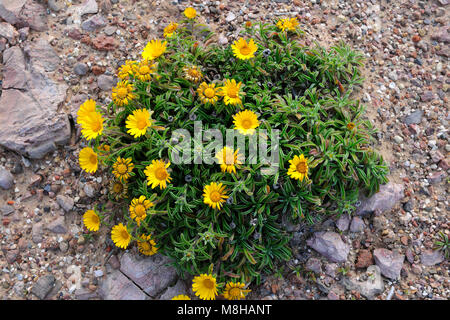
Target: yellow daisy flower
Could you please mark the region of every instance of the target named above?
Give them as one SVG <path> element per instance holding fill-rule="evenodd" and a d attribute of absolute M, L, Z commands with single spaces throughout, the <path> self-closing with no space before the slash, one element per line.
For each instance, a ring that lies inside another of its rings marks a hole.
<path fill-rule="evenodd" d="M 131 60 L 127 60 L 123 65 L 119 67 L 118 72 L 118 76 L 121 80 L 125 80 L 129 79 L 130 75 L 134 74 L 133 73 L 133 66 L 138 62 Z"/>
<path fill-rule="evenodd" d="M 145 255 L 150 256 L 156 253 L 157 253 L 158 249 L 156 246 L 156 242 L 151 238 L 151 235 L 143 235 L 143 234 L 139 237 L 143 240 L 138 240 L 138 248 L 141 253 Z"/>
<path fill-rule="evenodd" d="M 169 25 L 164 28 L 164 37 L 169 38 L 173 36 L 178 26 L 178 23 L 172 22 Z"/>
<path fill-rule="evenodd" d="M 277 22 L 277 27 L 283 31 L 284 32 L 285 30 L 290 31 L 295 31 L 295 30 L 299 23 L 296 17 L 292 18 L 288 18 L 282 19 Z"/>
<path fill-rule="evenodd" d="M 222 203 L 226 201 L 225 199 L 229 198 L 230 197 L 226 195 L 226 191 L 225 186 L 221 183 L 212 182 L 211 184 L 205 186 L 203 192 L 204 190 L 203 198 L 204 196 L 204 203 L 215 209 L 218 208 L 220 211 Z"/>
<path fill-rule="evenodd" d="M 197 14 L 196 10 L 192 7 L 189 7 L 185 9 L 183 13 L 184 13 L 185 16 L 189 19 L 193 19 L 195 18 Z"/>
<path fill-rule="evenodd" d="M 88 210 L 84 213 L 83 218 L 83 220 L 84 224 L 89 231 L 98 231 L 99 229 L 100 223 L 100 219 L 98 215 L 96 214 L 94 210 Z"/>
<path fill-rule="evenodd" d="M 118 201 L 121 199 L 126 198 L 128 191 L 128 186 L 126 183 L 119 180 L 115 180 L 113 179 L 110 183 L 110 184 L 109 188 L 110 192 L 116 201 Z"/>
<path fill-rule="evenodd" d="M 152 62 L 146 59 L 144 59 L 136 65 L 133 65 L 133 70 L 136 78 L 137 78 L 142 81 L 150 81 L 152 77 L 153 76 L 151 75 L 156 73 L 156 63 L 152 63 Z"/>
<path fill-rule="evenodd" d="M 93 113 L 96 111 L 96 103 L 94 100 L 90 99 L 89 99 L 83 103 L 80 107 L 77 113 L 77 124 L 78 122 L 80 125 L 84 118 Z"/>
<path fill-rule="evenodd" d="M 226 105 L 237 105 L 242 103 L 240 96 L 240 89 L 242 84 L 241 82 L 237 83 L 233 78 L 232 80 L 226 79 L 224 82 L 224 86 L 221 87 L 221 93 L 224 97 L 224 101 Z"/>
<path fill-rule="evenodd" d="M 193 282 L 192 288 L 194 292 L 200 299 L 205 300 L 215 300 L 215 298 L 218 293 L 217 294 L 217 289 L 216 278 L 211 275 L 203 274 L 199 276 L 194 277 Z"/>
<path fill-rule="evenodd" d="M 142 58 L 144 59 L 153 60 L 159 57 L 166 51 L 166 47 L 167 43 L 166 41 L 156 40 L 150 40 L 152 41 L 148 42 L 142 53 Z"/>
<path fill-rule="evenodd" d="M 136 98 L 135 94 L 133 94 L 134 86 L 127 81 L 119 81 L 116 86 L 112 90 L 112 98 L 115 104 L 119 106 L 121 106 L 128 105 L 129 101 L 130 101 Z"/>
<path fill-rule="evenodd" d="M 199 82 L 203 77 L 203 75 L 198 66 L 186 66 L 182 68 L 186 79 L 195 83 Z"/>
<path fill-rule="evenodd" d="M 189 296 L 181 294 L 181 295 L 174 296 L 171 300 L 191 300 Z"/>
<path fill-rule="evenodd" d="M 298 180 L 303 181 L 304 178 L 308 179 L 308 168 L 307 157 L 306 159 L 302 153 L 300 157 L 296 155 L 292 160 L 289 160 L 290 166 L 287 173 L 291 178 Z"/>
<path fill-rule="evenodd" d="M 84 116 L 82 121 L 81 124 L 82 127 L 81 132 L 84 137 L 88 140 L 94 139 L 98 136 L 102 134 L 103 130 L 103 123 L 104 119 L 102 118 L 100 113 L 95 112 L 91 112 L 90 114 Z"/>
<path fill-rule="evenodd" d="M 242 283 L 238 282 L 239 283 L 228 282 L 225 289 L 223 293 L 224 298 L 230 300 L 239 300 L 243 298 L 245 298 L 246 294 L 252 290 L 244 289 L 245 285 L 246 284 Z"/>
<path fill-rule="evenodd" d="M 118 223 L 120 224 L 114 226 L 111 231 L 111 238 L 115 245 L 120 248 L 125 249 L 127 248 L 131 240 L 131 236 L 128 231 L 126 227 L 122 223 Z"/>
<path fill-rule="evenodd" d="M 351 131 L 352 130 L 357 126 L 352 122 L 351 122 L 346 125 L 347 129 Z"/>
<path fill-rule="evenodd" d="M 245 39 L 241 38 L 240 39 L 236 41 L 235 40 L 233 45 L 231 46 L 235 57 L 239 59 L 244 60 L 252 58 L 256 55 L 253 54 L 257 51 L 257 46 L 254 41 L 253 39 L 250 39 L 248 43 Z"/>
<path fill-rule="evenodd" d="M 207 104 L 207 103 L 214 104 L 218 101 L 218 98 L 220 94 L 220 88 L 215 88 L 215 84 L 213 83 L 209 84 L 209 85 L 205 82 L 202 82 L 197 90 L 197 92 L 202 103 Z"/>
<path fill-rule="evenodd" d="M 124 182 L 131 176 L 130 174 L 134 168 L 134 164 L 131 162 L 132 160 L 131 158 L 123 159 L 125 158 L 118 157 L 116 161 L 113 165 L 113 170 L 112 172 L 117 179 L 123 182 Z"/>
<path fill-rule="evenodd" d="M 153 160 L 151 165 L 148 165 L 144 171 L 144 172 L 147 177 L 148 183 L 153 189 L 157 186 L 159 186 L 161 190 L 166 188 L 166 183 L 169 183 L 172 179 L 166 169 L 170 166 L 170 162 L 166 163 L 162 160 Z"/>
<path fill-rule="evenodd" d="M 242 164 L 242 162 L 237 158 L 241 156 L 241 154 L 238 155 L 239 148 L 235 151 L 231 148 L 225 146 L 222 150 L 217 153 L 216 156 L 221 167 L 222 172 L 226 172 L 230 173 L 234 172 L 235 174 L 236 172 L 235 164 Z"/>
<path fill-rule="evenodd" d="M 255 130 L 259 125 L 259 120 L 257 119 L 257 115 L 252 111 L 248 110 L 244 110 L 233 116 L 235 128 L 233 128 L 237 130 L 244 135 L 253 135 L 255 131 Z"/>
<path fill-rule="evenodd" d="M 145 109 L 140 109 L 134 110 L 132 114 L 127 117 L 126 124 L 127 132 L 135 138 L 137 138 L 143 135 L 147 132 L 147 128 L 151 126 L 153 122 L 151 118 L 151 114 L 153 113 L 144 108 Z"/>
<path fill-rule="evenodd" d="M 147 209 L 148 209 L 154 205 L 151 201 L 147 200 L 145 196 L 141 195 L 139 198 L 135 198 L 133 199 L 129 208 L 131 218 L 135 219 L 138 224 L 139 226 L 141 221 L 145 219 L 147 215 Z"/>
<path fill-rule="evenodd" d="M 97 155 L 92 148 L 88 147 L 85 147 L 80 151 L 79 156 L 79 162 L 81 169 L 82 169 L 89 173 L 93 173 L 97 171 L 98 167 L 98 162 Z"/>

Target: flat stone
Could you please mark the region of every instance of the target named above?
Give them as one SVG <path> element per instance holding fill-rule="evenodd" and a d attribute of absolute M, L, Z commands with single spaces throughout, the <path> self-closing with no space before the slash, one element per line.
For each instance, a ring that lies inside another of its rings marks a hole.
<path fill-rule="evenodd" d="M 405 116 L 404 122 L 406 125 L 415 124 L 420 124 L 422 120 L 423 112 L 422 110 L 417 110 L 413 112 L 406 117 Z"/>
<path fill-rule="evenodd" d="M 381 276 L 381 272 L 379 267 L 375 265 L 370 265 L 366 272 L 368 275 L 368 280 L 361 282 L 356 280 L 356 279 L 344 277 L 343 279 L 343 283 L 347 290 L 355 290 L 359 292 L 368 299 L 373 299 L 384 291 L 384 285 L 383 280 Z"/>
<path fill-rule="evenodd" d="M 80 76 L 82 76 L 86 75 L 89 70 L 89 67 L 84 63 L 77 63 L 74 67 L 74 73 Z"/>
<path fill-rule="evenodd" d="M 310 271 L 312 271 L 319 274 L 320 273 L 322 272 L 322 264 L 320 260 L 321 259 L 314 258 L 310 258 L 307 262 L 305 266 L 306 269 Z"/>
<path fill-rule="evenodd" d="M 56 198 L 57 203 L 59 204 L 62 209 L 66 212 L 68 212 L 72 210 L 74 206 L 74 200 L 68 196 L 58 195 Z"/>
<path fill-rule="evenodd" d="M 112 88 L 117 82 L 118 81 L 111 76 L 110 76 L 102 74 L 103 75 L 98 76 L 97 83 L 98 86 L 101 90 L 106 91 L 110 91 Z"/>
<path fill-rule="evenodd" d="M 433 266 L 437 264 L 439 264 L 445 260 L 445 258 L 442 252 L 438 250 L 427 250 L 423 252 L 422 252 L 420 256 L 421 262 L 423 265 L 428 266 Z"/>
<path fill-rule="evenodd" d="M 168 287 L 176 282 L 177 278 L 176 270 L 172 267 L 165 265 L 170 263 L 170 258 L 157 254 L 147 257 L 135 256 L 130 253 L 126 253 L 122 255 L 120 262 L 121 262 L 120 270 L 129 278 L 147 293 L 150 297 L 155 297 Z"/>
<path fill-rule="evenodd" d="M 41 222 L 37 223 L 34 223 L 32 227 L 32 239 L 35 244 L 42 242 L 43 238 L 43 223 Z"/>
<path fill-rule="evenodd" d="M 81 24 L 81 28 L 86 31 L 91 32 L 99 29 L 104 27 L 107 23 L 107 22 L 104 17 L 100 14 L 96 14 L 85 21 Z"/>
<path fill-rule="evenodd" d="M 52 289 L 54 287 L 56 279 L 53 275 L 47 275 L 39 278 L 33 287 L 32 286 L 31 292 L 40 299 L 43 300 Z"/>
<path fill-rule="evenodd" d="M 449 25 L 447 25 L 437 29 L 431 36 L 431 39 L 439 42 L 448 43 L 450 42 L 450 35 L 449 31 L 450 27 Z"/>
<path fill-rule="evenodd" d="M 363 195 L 360 200 L 361 204 L 357 209 L 355 214 L 360 215 L 370 214 L 377 210 L 384 212 L 389 210 L 398 202 L 403 198 L 404 194 L 404 186 L 401 184 L 396 184 L 390 181 L 388 184 L 380 186 L 380 190 L 371 197 L 367 198 Z"/>
<path fill-rule="evenodd" d="M 55 83 L 48 74 L 56 70 L 60 63 L 60 59 L 45 39 L 37 39 L 26 45 L 23 51 L 18 47 L 13 47 L 5 51 L 6 60 L 2 95 L 0 99 L 0 140 L 0 145 L 34 159 L 39 159 L 49 152 L 55 151 L 58 145 L 66 144 L 69 140 L 71 135 L 70 123 L 66 114 L 58 112 L 59 107 L 64 103 L 68 86 L 64 83 Z"/>
<path fill-rule="evenodd" d="M 12 174 L 8 170 L 0 168 L 0 188 L 6 190 L 7 190 L 12 188 L 14 184 L 14 178 Z"/>
<path fill-rule="evenodd" d="M 51 222 L 46 226 L 46 229 L 54 233 L 60 234 L 64 234 L 68 232 L 67 228 L 65 225 L 64 217 L 62 215 Z"/>
<path fill-rule="evenodd" d="M 148 300 L 148 296 L 128 278 L 122 274 L 119 270 L 115 270 L 110 274 L 104 280 L 99 283 L 98 293 L 101 298 L 105 300 Z"/>
<path fill-rule="evenodd" d="M 401 271 L 405 257 L 406 256 L 401 254 L 396 251 L 392 251 L 382 248 L 373 250 L 373 255 L 376 265 L 380 267 L 381 273 L 386 277 L 391 279 L 396 280 L 400 278 Z"/>
<path fill-rule="evenodd" d="M 44 31 L 48 29 L 47 22 L 47 15 L 46 8 L 40 3 L 36 1 L 30 0 L 2 0 L 0 3 L 0 17 L 2 18 L 7 22 L 19 28 L 25 27 L 29 27 L 34 30 L 39 31 Z"/>
<path fill-rule="evenodd" d="M 94 14 L 98 12 L 98 5 L 96 0 L 86 0 L 80 5 L 79 10 L 79 11 L 81 15 L 90 14 Z"/>
<path fill-rule="evenodd" d="M 13 207 L 9 205 L 2 205 L 4 206 L 0 206 L 0 212 L 3 216 L 7 216 L 15 212 L 14 207 Z"/>
<path fill-rule="evenodd" d="M 307 244 L 315 250 L 324 256 L 328 259 L 334 262 L 346 262 L 348 254 L 350 250 L 350 246 L 343 242 L 339 234 L 332 232 L 326 231 L 328 232 L 316 232 L 311 239 L 307 240 Z"/>
<path fill-rule="evenodd" d="M 346 231 L 348 228 L 350 223 L 350 219 L 349 215 L 345 214 L 342 214 L 336 222 L 336 227 L 341 231 Z"/>
<path fill-rule="evenodd" d="M 350 231 L 355 233 L 358 232 L 363 232 L 365 228 L 365 224 L 363 220 L 360 217 L 356 216 L 354 217 L 353 218 L 350 227 Z"/>

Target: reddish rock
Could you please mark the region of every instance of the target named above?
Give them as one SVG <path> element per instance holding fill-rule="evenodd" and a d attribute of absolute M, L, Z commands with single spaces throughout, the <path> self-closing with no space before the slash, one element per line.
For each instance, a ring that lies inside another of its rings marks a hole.
<path fill-rule="evenodd" d="M 83 36 L 79 29 L 75 28 L 71 29 L 70 29 L 68 33 L 68 37 L 69 37 L 75 40 L 81 40 Z"/>
<path fill-rule="evenodd" d="M 116 40 L 112 37 L 101 35 L 92 40 L 92 45 L 96 50 L 101 51 L 110 51 L 114 50 L 117 46 Z"/>
<path fill-rule="evenodd" d="M 96 75 L 98 76 L 99 75 L 103 74 L 106 70 L 106 68 L 104 67 L 98 66 L 96 65 L 92 67 L 92 72 Z"/>
<path fill-rule="evenodd" d="M 360 250 L 359 253 L 357 260 L 357 262 L 355 266 L 358 268 L 365 268 L 373 264 L 373 258 L 372 253 L 368 250 Z"/>
<path fill-rule="evenodd" d="M 418 35 L 414 35 L 412 38 L 412 41 L 416 43 L 420 41 L 421 39 L 422 38 Z"/>

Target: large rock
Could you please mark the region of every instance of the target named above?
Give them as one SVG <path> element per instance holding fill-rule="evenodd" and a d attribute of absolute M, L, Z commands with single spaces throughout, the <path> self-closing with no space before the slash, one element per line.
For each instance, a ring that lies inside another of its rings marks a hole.
<path fill-rule="evenodd" d="M 19 34 L 13 26 L 8 23 L 2 22 L 0 24 L 0 37 L 2 37 L 8 40 L 8 41 L 11 45 L 15 45 L 16 44 L 16 40 L 19 35 Z"/>
<path fill-rule="evenodd" d="M 328 232 L 319 232 L 315 233 L 311 239 L 307 240 L 307 244 L 315 250 L 324 256 L 328 259 L 334 262 L 346 262 L 348 254 L 350 249 L 349 245 L 343 242 L 339 234 L 332 232 L 326 231 Z"/>
<path fill-rule="evenodd" d="M 54 276 L 50 274 L 50 275 L 43 276 L 39 278 L 33 287 L 32 286 L 31 292 L 40 299 L 43 300 L 50 292 L 54 286 L 56 280 Z"/>
<path fill-rule="evenodd" d="M 107 300 L 147 300 L 148 296 L 128 278 L 122 274 L 119 270 L 115 270 L 115 271 L 108 275 L 105 280 L 101 281 L 98 289 L 98 293 L 102 299 Z"/>
<path fill-rule="evenodd" d="M 444 256 L 442 252 L 437 250 L 427 250 L 423 252 L 422 252 L 420 257 L 421 259 L 421 263 L 426 266 L 433 266 L 442 262 L 445 260 Z"/>
<path fill-rule="evenodd" d="M 367 272 L 368 276 L 368 280 L 364 281 L 365 282 L 360 282 L 355 279 L 347 278 L 346 277 L 343 279 L 343 283 L 347 290 L 355 290 L 359 292 L 369 300 L 374 299 L 374 297 L 380 294 L 384 291 L 384 285 L 383 280 L 381 276 L 380 268 L 376 265 L 372 265 L 368 267 Z"/>
<path fill-rule="evenodd" d="M 47 15 L 46 8 L 42 4 L 37 1 L 33 0 L 2 0 L 0 3 L 0 17 L 9 23 L 16 26 L 17 28 L 28 27 L 37 31 L 44 31 L 48 29 L 47 22 Z"/>
<path fill-rule="evenodd" d="M 145 291 L 150 296 L 155 297 L 168 287 L 176 282 L 177 278 L 176 270 L 172 267 L 165 265 L 171 262 L 167 257 L 157 254 L 147 257 L 136 256 L 126 252 L 121 258 L 121 265 L 120 270 L 137 285 Z"/>
<path fill-rule="evenodd" d="M 104 17 L 100 14 L 96 14 L 85 21 L 81 24 L 81 28 L 86 31 L 91 32 L 104 27 L 107 23 L 107 22 Z"/>
<path fill-rule="evenodd" d="M 363 215 L 372 213 L 375 211 L 380 211 L 382 212 L 390 210 L 392 207 L 404 197 L 404 186 L 401 184 L 397 184 L 390 182 L 388 184 L 380 186 L 380 190 L 375 194 L 369 198 L 362 196 L 361 200 L 361 204 L 356 211 L 356 215 Z"/>
<path fill-rule="evenodd" d="M 399 279 L 405 256 L 401 254 L 396 251 L 392 251 L 382 248 L 373 250 L 373 255 L 376 265 L 380 267 L 381 273 L 386 277 L 395 280 Z"/>
<path fill-rule="evenodd" d="M 9 189 L 13 187 L 14 183 L 14 178 L 12 175 L 8 170 L 0 168 L 0 189 L 8 190 Z"/>
<path fill-rule="evenodd" d="M 0 145 L 20 153 L 28 157 L 38 159 L 44 157 L 46 153 L 54 151 L 57 145 L 62 145 L 69 141 L 71 133 L 70 125 L 67 115 L 57 111 L 64 102 L 66 97 L 67 85 L 63 83 L 57 83 L 50 78 L 50 72 L 54 72 L 60 64 L 60 59 L 45 39 L 38 39 L 25 47 L 24 51 L 16 46 L 5 50 L 4 55 L 5 71 L 3 81 L 3 91 L 0 102 Z"/>

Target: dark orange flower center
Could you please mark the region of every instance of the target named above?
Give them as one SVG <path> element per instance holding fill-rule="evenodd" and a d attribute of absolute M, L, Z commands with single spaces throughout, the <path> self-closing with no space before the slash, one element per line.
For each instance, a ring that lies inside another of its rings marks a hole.
<path fill-rule="evenodd" d="M 300 173 L 305 174 L 307 170 L 306 163 L 307 162 L 301 161 L 303 162 L 298 163 L 296 167 L 297 171 Z"/>

